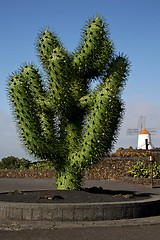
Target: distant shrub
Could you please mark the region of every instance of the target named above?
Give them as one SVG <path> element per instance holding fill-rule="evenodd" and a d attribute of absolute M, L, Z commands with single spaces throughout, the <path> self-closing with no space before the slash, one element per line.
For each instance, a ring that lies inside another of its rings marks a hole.
<path fill-rule="evenodd" d="M 0 163 L 0 169 L 7 169 L 5 170 L 10 169 L 54 169 L 53 162 L 49 161 L 45 161 L 31 162 L 30 161 L 25 159 L 25 158 L 20 159 L 16 157 L 12 156 L 8 156 L 10 157 L 3 158 Z"/>
<path fill-rule="evenodd" d="M 120 147 L 116 150 L 119 151 L 124 150 L 124 148 L 122 147 Z"/>
<path fill-rule="evenodd" d="M 133 147 L 131 146 L 129 147 L 127 148 L 129 149 L 133 149 Z"/>
<path fill-rule="evenodd" d="M 40 162 L 32 163 L 30 164 L 29 169 L 54 169 L 53 162 L 49 161 L 38 161 Z"/>
<path fill-rule="evenodd" d="M 16 157 L 12 156 L 8 156 L 10 157 L 3 158 L 0 163 L 0 169 L 25 169 L 29 168 L 30 162 L 30 161 L 25 159 L 25 158 L 20 159 Z"/>

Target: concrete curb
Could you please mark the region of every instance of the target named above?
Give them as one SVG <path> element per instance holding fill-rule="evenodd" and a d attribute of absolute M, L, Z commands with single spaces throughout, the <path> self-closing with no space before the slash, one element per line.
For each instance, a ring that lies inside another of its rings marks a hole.
<path fill-rule="evenodd" d="M 33 203 L 20 203 L 4 202 L 0 202 L 0 220 L 25 221 L 31 221 L 64 222 L 71 222 L 94 221 L 102 221 L 111 220 L 128 219 L 141 218 L 153 216 L 156 216 L 160 214 L 160 196 L 152 195 L 150 199 L 136 201 L 122 202 L 94 203 L 60 204 L 47 204 L 39 203 L 41 204 Z"/>

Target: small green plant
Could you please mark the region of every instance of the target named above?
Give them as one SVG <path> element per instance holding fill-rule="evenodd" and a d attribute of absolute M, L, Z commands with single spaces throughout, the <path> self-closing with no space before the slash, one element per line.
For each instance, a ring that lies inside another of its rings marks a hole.
<path fill-rule="evenodd" d="M 145 164 L 139 159 L 138 159 L 137 163 L 135 163 L 137 164 L 132 166 L 132 170 L 130 171 L 129 172 L 131 176 L 131 177 L 144 178 L 148 178 L 149 176 L 149 174 L 148 169 L 147 169 Z"/>
<path fill-rule="evenodd" d="M 150 164 L 147 165 L 139 159 L 138 158 L 136 165 L 133 165 L 131 170 L 127 173 L 129 173 L 131 177 L 138 178 L 151 178 L 151 168 Z M 153 178 L 159 179 L 160 177 L 160 165 L 156 165 L 158 164 L 155 162 L 153 164 Z"/>
<path fill-rule="evenodd" d="M 153 178 L 160 179 L 160 165 L 157 165 L 156 162 L 153 164 Z"/>

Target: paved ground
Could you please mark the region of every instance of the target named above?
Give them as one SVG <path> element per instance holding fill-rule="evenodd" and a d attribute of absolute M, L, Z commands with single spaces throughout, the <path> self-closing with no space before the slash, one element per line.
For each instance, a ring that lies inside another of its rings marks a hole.
<path fill-rule="evenodd" d="M 95 228 L 71 228 L 67 229 L 59 228 L 51 230 L 32 230 L 12 231 L 0 231 L 0 238 L 4 240 L 53 240 L 51 239 L 58 240 L 159 240 L 160 238 L 160 225 L 158 226 L 153 225 L 153 226 L 123 227 L 109 227 L 101 228 L 103 227 Z"/>
<path fill-rule="evenodd" d="M 122 220 L 99 222 L 92 222 L 70 223 L 51 223 L 49 224 L 45 222 L 37 223 L 39 222 L 10 222 L 12 221 L 4 222 L 0 222 L 0 239 L 7 240 L 12 240 L 10 239 L 18 240 L 22 239 L 24 240 L 29 238 L 31 240 L 46 240 L 50 239 L 59 240 L 63 239 L 64 240 L 83 240 L 95 240 L 93 239 L 100 240 L 106 240 L 104 239 L 111 240 L 121 240 L 119 239 L 128 240 L 136 239 L 141 240 L 160 240 L 160 215 L 155 217 L 126 220 Z M 55 181 L 48 179 L 0 179 L 0 192 L 16 190 L 28 190 L 51 189 L 56 189 Z M 160 194 L 160 187 L 156 187 L 152 188 L 148 186 L 134 184 L 130 184 L 122 181 L 86 181 L 85 184 L 86 187 L 96 186 L 100 186 L 105 189 L 114 190 L 128 190 L 152 193 L 156 194 Z"/>
<path fill-rule="evenodd" d="M 52 179 L 37 179 L 23 178 L 19 179 L 15 178 L 0 178 L 0 192 L 10 191 L 18 189 L 19 190 L 35 190 L 56 189 L 56 181 Z M 152 189 L 150 185 L 143 185 L 127 183 L 128 182 L 123 181 L 99 180 L 88 180 L 84 182 L 84 187 L 93 187 L 91 186 L 103 187 L 104 189 L 113 190 L 125 190 L 138 191 L 151 193 L 160 194 L 160 186 L 153 186 L 153 188 Z"/>
<path fill-rule="evenodd" d="M 9 191 L 16 190 L 14 189 L 23 190 L 32 190 L 51 189 L 56 189 L 56 181 L 53 179 L 39 179 L 33 178 L 35 179 L 29 178 L 0 178 L 0 192 Z M 94 187 L 92 186 L 103 187 L 104 189 L 115 190 L 128 190 L 135 191 L 148 192 L 158 194 L 160 194 L 160 186 L 153 186 L 153 188 L 152 189 L 150 185 L 144 185 L 128 183 L 124 181 L 119 181 L 101 180 L 88 180 L 84 182 L 84 187 Z"/>

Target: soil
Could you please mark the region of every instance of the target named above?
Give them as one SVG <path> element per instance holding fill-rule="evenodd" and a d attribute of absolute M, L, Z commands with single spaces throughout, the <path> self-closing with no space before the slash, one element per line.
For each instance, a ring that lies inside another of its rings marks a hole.
<path fill-rule="evenodd" d="M 12 192 L 2 193 L 0 193 L 0 201 L 11 202 L 35 203 L 88 203 L 109 202 L 133 201 L 139 200 L 143 200 L 151 197 L 148 193 L 143 193 L 131 191 L 117 191 L 105 190 L 101 187 L 97 188 L 98 187 L 92 187 L 90 188 L 86 188 L 79 191 L 73 190 L 50 190 L 28 191 L 22 191 L 16 190 Z"/>

